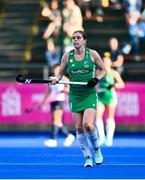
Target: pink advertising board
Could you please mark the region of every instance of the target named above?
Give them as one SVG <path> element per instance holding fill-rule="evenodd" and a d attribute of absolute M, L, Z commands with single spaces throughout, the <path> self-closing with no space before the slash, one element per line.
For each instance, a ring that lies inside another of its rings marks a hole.
<path fill-rule="evenodd" d="M 45 90 L 49 86 L 42 84 L 29 84 L 9 83 L 1 83 L 0 86 L 0 123 L 3 124 L 51 124 L 50 103 L 51 99 L 48 98 L 47 102 L 43 105 L 42 109 L 36 110 L 30 113 L 25 113 L 25 108 L 30 108 L 36 105 L 40 102 L 44 95 Z M 145 83 L 127 83 L 124 89 L 117 90 L 118 102 L 116 114 L 116 122 L 119 124 L 145 124 L 145 87 Z M 70 112 L 67 97 L 68 99 L 67 93 L 66 95 L 65 110 L 63 118 L 64 122 L 68 124 L 72 124 L 73 122 L 72 117 Z"/>

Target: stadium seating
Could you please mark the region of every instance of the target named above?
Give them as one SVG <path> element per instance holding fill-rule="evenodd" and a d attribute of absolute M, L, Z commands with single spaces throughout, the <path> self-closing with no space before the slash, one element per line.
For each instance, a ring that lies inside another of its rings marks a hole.
<path fill-rule="evenodd" d="M 36 17 L 39 9 L 39 2 L 35 0 L 30 0 L 32 1 L 26 0 L 21 1 L 19 0 L 12 0 L 10 1 L 6 1 L 4 6 L 5 6 L 4 10 L 3 22 L 0 29 L 1 42 L 0 43 L 0 55 L 1 61 L 4 60 L 15 62 L 24 60 L 24 53 L 27 48 L 28 44 L 30 41 L 31 36 L 32 32 L 32 26 L 35 22 Z"/>
<path fill-rule="evenodd" d="M 48 19 L 44 18 L 40 15 L 41 11 L 41 0 L 12 0 L 8 1 L 4 0 L 1 0 L 0 5 L 0 53 L 1 73 L 0 78 L 3 74 L 11 76 L 15 74 L 14 71 L 11 75 L 9 70 L 12 66 L 16 66 L 12 63 L 26 64 L 31 63 L 35 64 L 39 63 L 43 65 L 46 65 L 45 55 L 46 43 L 42 38 L 42 35 L 49 22 Z M 124 14 L 123 8 L 116 8 L 112 6 L 103 9 L 104 14 L 101 19 L 97 17 L 92 17 L 88 19 L 84 17 L 84 28 L 87 34 L 88 38 L 88 47 L 95 49 L 102 55 L 104 51 L 108 50 L 108 40 L 113 36 L 117 37 L 121 41 L 126 41 L 129 39 Z M 128 55 L 125 56 L 125 80 L 142 80 L 142 77 L 145 75 L 143 70 L 145 66 L 145 55 L 144 51 L 145 47 L 145 42 L 141 40 L 141 62 L 135 62 L 134 56 Z M 135 66 L 137 68 L 140 68 L 133 72 L 135 72 L 139 78 L 135 79 L 130 72 L 130 67 Z M 4 68 L 7 64 L 8 67 L 7 70 Z M 141 66 L 137 64 L 141 63 Z"/>
<path fill-rule="evenodd" d="M 7 1 L 3 0 L 1 3 L 2 5 L 0 9 L 1 10 L 0 31 L 0 53 L 1 73 L 0 77 L 1 79 L 6 76 L 7 76 L 7 78 L 11 77 L 16 72 L 10 72 L 10 68 L 11 66 L 14 70 L 13 65 L 15 63 L 22 63 L 26 61 L 28 59 L 29 61 L 29 51 L 31 44 L 33 32 L 33 27 L 35 24 L 40 5 L 38 0 L 22 0 L 24 1 L 17 0 L 13 0 Z M 8 67 L 6 69 L 6 63 Z"/>

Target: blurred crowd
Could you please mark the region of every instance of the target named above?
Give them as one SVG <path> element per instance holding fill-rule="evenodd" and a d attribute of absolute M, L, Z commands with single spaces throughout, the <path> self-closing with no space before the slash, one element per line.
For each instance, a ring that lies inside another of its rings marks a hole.
<path fill-rule="evenodd" d="M 128 55 L 130 54 L 134 56 L 136 61 L 140 61 L 140 41 L 145 39 L 145 10 L 143 7 L 143 1 L 141 0 L 81 0 L 66 0 L 62 1 L 54 0 L 45 0 L 42 5 L 41 16 L 48 19 L 48 25 L 43 33 L 42 37 L 46 42 L 46 47 L 47 47 L 45 55 L 46 61 L 50 68 L 54 66 L 55 64 L 59 64 L 61 55 L 72 48 L 71 36 L 74 31 L 79 29 L 80 30 L 84 30 L 83 23 L 83 18 L 91 18 L 95 17 L 99 19 L 97 20 L 102 20 L 105 15 L 104 8 L 112 7 L 118 9 L 123 9 L 126 22 L 126 26 L 128 30 L 128 39 L 123 42 L 119 42 L 119 40 L 115 37 L 110 37 L 108 44 L 110 50 L 108 49 L 109 53 L 113 54 L 111 58 L 113 62 L 113 66 L 117 68 L 120 72 L 123 72 L 123 55 Z"/>
<path fill-rule="evenodd" d="M 49 3 L 45 2 L 41 13 L 43 17 L 47 17 L 50 21 L 50 22 L 44 32 L 43 37 L 46 41 L 47 42 L 46 59 L 49 66 L 51 67 L 55 65 L 60 63 L 60 59 L 61 53 L 62 53 L 71 49 L 72 47 L 71 37 L 73 32 L 76 30 L 83 30 L 83 19 L 80 7 L 76 4 L 74 0 L 65 0 L 62 4 L 63 8 L 62 12 L 60 9 L 60 5 L 57 0 L 53 0 Z"/>

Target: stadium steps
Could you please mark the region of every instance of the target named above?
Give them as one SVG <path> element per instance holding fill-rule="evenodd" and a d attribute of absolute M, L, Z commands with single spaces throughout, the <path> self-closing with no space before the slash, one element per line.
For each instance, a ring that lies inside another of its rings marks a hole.
<path fill-rule="evenodd" d="M 33 31 L 33 26 L 35 22 L 39 8 L 39 0 L 22 0 L 24 1 L 18 0 L 3 0 L 6 2 L 5 5 L 4 13 L 2 22 L 0 28 L 0 68 L 1 66 L 0 81 L 2 81 L 7 79 L 9 80 L 13 79 L 14 80 L 17 73 L 18 73 L 19 68 L 19 63 L 23 65 L 23 63 L 24 63 L 28 64 L 25 62 L 25 57 L 24 57 L 26 49 L 31 46 L 30 45 L 31 39 L 33 34 L 32 29 Z M 14 63 L 17 67 L 15 69 L 13 66 Z M 27 70 L 22 68 L 21 67 L 22 71 L 26 71 Z M 3 67 L 3 63 L 5 63 L 6 66 Z"/>
<path fill-rule="evenodd" d="M 0 29 L 0 39 L 1 37 L 0 46 L 0 57 L 1 61 L 14 62 L 22 62 L 24 59 L 24 52 L 30 37 L 32 33 L 32 26 L 36 18 L 36 14 L 38 10 L 39 6 L 39 1 L 34 0 L 28 1 L 30 0 L 22 0 L 24 1 L 16 0 L 11 0 L 7 2 L 3 19 L 3 23 Z"/>
<path fill-rule="evenodd" d="M 48 68 L 47 66 L 42 64 L 43 63 L 36 63 L 34 64 L 29 62 L 25 63 L 27 62 L 20 62 L 22 63 L 16 62 L 10 63 L 9 67 L 7 62 L 8 61 L 1 63 L 0 64 L 0 82 L 5 81 L 12 82 L 10 81 L 14 82 L 17 74 L 21 74 L 27 77 L 36 78 L 42 78 L 40 79 L 48 77 L 47 71 L 48 73 Z"/>
<path fill-rule="evenodd" d="M 124 69 L 125 73 L 123 74 L 123 78 L 125 81 L 140 82 L 144 82 L 145 80 L 145 61 L 135 61 L 134 57 L 130 57 L 130 56 L 127 58 L 131 58 L 127 60 L 124 64 Z M 145 55 L 141 55 L 141 59 L 145 59 Z"/>
<path fill-rule="evenodd" d="M 46 18 L 42 18 L 40 14 L 41 10 L 39 12 L 38 19 L 38 23 L 37 21 L 39 32 L 33 36 L 33 41 L 31 51 L 31 56 L 32 54 L 31 61 L 33 63 L 46 63 L 45 52 L 47 47 L 46 46 L 46 40 L 43 39 L 42 36 L 45 30 L 49 23 L 49 20 Z"/>
<path fill-rule="evenodd" d="M 2 11 L 3 13 L 4 4 L 4 0 L 1 0 L 0 3 L 0 18 L 1 16 Z"/>

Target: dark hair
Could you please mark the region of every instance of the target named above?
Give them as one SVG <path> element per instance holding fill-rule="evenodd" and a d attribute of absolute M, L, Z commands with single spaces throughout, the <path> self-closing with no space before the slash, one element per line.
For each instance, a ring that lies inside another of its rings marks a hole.
<path fill-rule="evenodd" d="M 86 33 L 84 31 L 80 30 L 77 30 L 73 32 L 73 34 L 76 33 L 80 33 L 85 41 L 87 38 Z"/>

